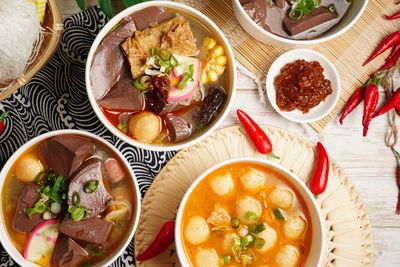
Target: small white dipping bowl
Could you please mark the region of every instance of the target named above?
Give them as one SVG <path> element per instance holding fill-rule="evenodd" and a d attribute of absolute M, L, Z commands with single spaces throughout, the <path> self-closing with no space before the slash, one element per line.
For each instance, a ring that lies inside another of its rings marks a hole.
<path fill-rule="evenodd" d="M 307 49 L 295 49 L 283 54 L 275 60 L 275 61 L 271 66 L 268 72 L 266 80 L 266 90 L 269 101 L 275 110 L 284 117 L 294 122 L 307 123 L 318 121 L 330 113 L 336 105 L 340 96 L 341 86 L 340 78 L 335 66 L 330 60 L 320 53 Z M 280 74 L 281 70 L 286 64 L 294 62 L 299 59 L 303 59 L 307 61 L 318 61 L 324 69 L 324 74 L 325 78 L 331 81 L 332 94 L 327 96 L 327 98 L 318 105 L 313 108 L 307 113 L 305 114 L 301 111 L 296 109 L 289 112 L 280 110 L 276 103 L 276 90 L 274 84 L 276 76 Z"/>
<path fill-rule="evenodd" d="M 131 241 L 136 230 L 139 220 L 141 207 L 140 203 L 141 199 L 139 187 L 135 176 L 128 162 L 122 154 L 113 146 L 104 139 L 85 131 L 77 130 L 59 130 L 46 133 L 36 137 L 30 140 L 18 149 L 7 161 L 0 173 L 0 192 L 2 192 L 6 177 L 16 160 L 26 151 L 33 146 L 51 137 L 62 135 L 75 135 L 82 136 L 95 141 L 110 150 L 117 155 L 119 160 L 129 172 L 129 177 L 131 177 L 134 188 L 132 189 L 135 193 L 134 199 L 136 203 L 133 211 L 134 213 L 134 217 L 130 228 L 121 244 L 116 248 L 115 252 L 95 266 L 107 266 L 114 262 L 125 250 Z M 0 208 L 0 242 L 6 251 L 17 264 L 24 267 L 38 267 L 43 266 L 31 262 L 24 259 L 23 255 L 19 252 L 10 239 L 4 222 L 3 213 L 3 204 L 1 201 Z"/>
<path fill-rule="evenodd" d="M 340 22 L 323 34 L 312 39 L 302 40 L 297 40 L 284 38 L 267 31 L 252 20 L 247 14 L 243 8 L 239 0 L 233 0 L 233 8 L 237 19 L 246 32 L 256 39 L 264 43 L 277 46 L 311 45 L 321 43 L 337 37 L 343 34 L 353 26 L 362 15 L 368 4 L 368 0 L 362 0 L 352 1 L 352 4 L 347 12 Z"/>
<path fill-rule="evenodd" d="M 224 34 L 212 20 L 197 10 L 186 5 L 179 3 L 167 1 L 148 1 L 130 7 L 124 10 L 111 19 L 103 28 L 97 36 L 92 45 L 87 58 L 85 74 L 86 87 L 89 100 L 98 118 L 109 131 L 122 140 L 131 145 L 144 149 L 155 151 L 164 151 L 179 150 L 194 144 L 211 134 L 222 122 L 232 106 L 236 91 L 236 85 L 237 75 L 234 55 L 230 45 Z M 224 88 L 227 94 L 227 98 L 223 107 L 216 118 L 213 121 L 203 132 L 182 142 L 176 144 L 162 145 L 147 144 L 136 140 L 127 136 L 110 123 L 101 110 L 94 96 L 91 84 L 90 73 L 90 69 L 95 51 L 105 36 L 125 17 L 133 13 L 152 6 L 170 8 L 192 17 L 196 19 L 215 34 L 218 38 L 225 50 L 225 53 L 228 59 L 228 67 L 230 80 L 229 83 L 229 88 Z"/>
<path fill-rule="evenodd" d="M 310 215 L 312 231 L 311 242 L 310 241 L 311 247 L 308 255 L 303 267 L 319 267 L 322 263 L 323 256 L 325 252 L 325 243 L 326 241 L 324 220 L 320 211 L 319 206 L 311 192 L 302 180 L 290 171 L 277 163 L 268 160 L 244 157 L 229 160 L 219 163 L 204 172 L 197 178 L 195 180 L 187 190 L 182 199 L 177 213 L 175 229 L 175 244 L 179 260 L 182 266 L 191 266 L 186 254 L 183 244 L 182 227 L 182 217 L 188 199 L 193 191 L 200 182 L 212 172 L 224 166 L 234 163 L 246 163 L 244 162 L 260 164 L 271 168 L 284 176 L 289 184 L 292 185 L 302 198 Z"/>

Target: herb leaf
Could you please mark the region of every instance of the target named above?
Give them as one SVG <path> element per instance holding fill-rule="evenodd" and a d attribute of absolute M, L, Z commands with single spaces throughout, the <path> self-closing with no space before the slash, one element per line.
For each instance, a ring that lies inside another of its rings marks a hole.
<path fill-rule="evenodd" d="M 300 19 L 309 13 L 319 4 L 319 0 L 295 0 L 291 2 L 293 3 L 292 8 L 289 14 L 289 17 L 292 19 Z"/>

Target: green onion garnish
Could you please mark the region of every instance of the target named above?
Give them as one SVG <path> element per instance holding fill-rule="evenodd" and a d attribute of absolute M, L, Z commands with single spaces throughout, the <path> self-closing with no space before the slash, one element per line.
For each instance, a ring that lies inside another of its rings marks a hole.
<path fill-rule="evenodd" d="M 231 224 L 234 229 L 237 229 L 239 227 L 240 223 L 239 219 L 237 218 L 235 218 L 231 220 Z"/>
<path fill-rule="evenodd" d="M 146 86 L 145 88 L 140 82 L 140 78 L 136 79 L 133 83 L 134 87 L 138 89 L 139 90 L 146 90 Z"/>
<path fill-rule="evenodd" d="M 246 216 L 250 221 L 257 222 L 259 219 L 260 218 L 256 215 L 257 214 L 251 211 L 248 211 L 246 214 Z"/>
<path fill-rule="evenodd" d="M 255 229 L 255 233 L 259 233 L 264 231 L 266 228 L 266 226 L 262 223 L 257 225 L 256 225 Z"/>
<path fill-rule="evenodd" d="M 254 224 L 252 224 L 248 226 L 248 229 L 249 233 L 255 233 L 256 225 Z"/>
<path fill-rule="evenodd" d="M 148 84 L 147 84 L 150 80 L 151 82 L 151 77 L 147 75 L 143 75 L 140 79 L 140 84 L 146 89 L 148 88 Z"/>
<path fill-rule="evenodd" d="M 128 131 L 127 127 L 126 127 L 120 123 L 117 125 L 117 128 L 124 133 L 127 133 Z"/>
<path fill-rule="evenodd" d="M 83 207 L 74 207 L 70 215 L 71 219 L 75 221 L 79 221 L 85 218 L 87 214 L 87 209 Z"/>
<path fill-rule="evenodd" d="M 164 61 L 166 61 L 170 60 L 171 56 L 171 52 L 166 49 L 161 49 L 159 52 L 159 54 L 160 58 Z"/>
<path fill-rule="evenodd" d="M 177 87 L 178 87 L 178 89 L 182 90 L 185 86 L 190 78 L 191 78 L 189 74 L 187 73 L 186 72 L 183 78 L 179 83 Z"/>
<path fill-rule="evenodd" d="M 283 216 L 281 211 L 279 210 L 281 209 L 275 209 L 274 208 L 273 213 L 276 218 L 276 219 L 281 220 L 285 220 L 284 216 Z"/>
<path fill-rule="evenodd" d="M 154 47 L 153 49 L 152 47 L 151 54 L 153 56 L 155 56 L 159 54 L 159 49 Z"/>
<path fill-rule="evenodd" d="M 240 245 L 241 249 L 245 249 L 251 244 L 254 242 L 255 238 L 253 235 L 248 235 L 244 237 L 243 237 L 240 242 L 241 242 Z"/>
<path fill-rule="evenodd" d="M 179 63 L 175 56 L 173 55 L 172 55 L 170 60 L 172 68 L 173 67 L 175 67 L 179 65 Z"/>
<path fill-rule="evenodd" d="M 192 82 L 193 81 L 194 81 L 193 75 L 194 73 L 194 64 L 190 64 L 189 67 L 189 74 Z"/>
<path fill-rule="evenodd" d="M 231 260 L 231 257 L 228 255 L 223 256 L 220 260 L 220 262 L 223 266 L 225 264 L 229 264 Z"/>
<path fill-rule="evenodd" d="M 96 191 L 98 187 L 98 181 L 90 181 L 85 184 L 85 193 L 90 194 Z"/>
<path fill-rule="evenodd" d="M 265 240 L 262 238 L 257 237 L 254 242 L 254 245 L 256 249 L 260 249 L 264 247 L 263 246 L 265 245 Z"/>
<path fill-rule="evenodd" d="M 72 199 L 71 199 L 74 206 L 79 206 L 80 202 L 80 194 L 79 196 L 78 192 L 73 192 L 72 197 Z"/>

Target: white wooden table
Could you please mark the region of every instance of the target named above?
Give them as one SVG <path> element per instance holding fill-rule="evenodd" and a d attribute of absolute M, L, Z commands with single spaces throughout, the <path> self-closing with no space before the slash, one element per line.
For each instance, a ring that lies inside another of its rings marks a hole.
<path fill-rule="evenodd" d="M 296 133 L 312 141 L 319 140 L 323 142 L 331 157 L 343 167 L 360 194 L 368 210 L 373 231 L 374 247 L 374 267 L 391 267 L 400 266 L 400 216 L 394 214 L 398 192 L 395 179 L 396 161 L 390 150 L 385 147 L 384 140 L 388 130 L 388 118 L 383 116 L 375 120 L 372 124 L 367 138 L 363 138 L 361 125 L 362 111 L 360 107 L 346 119 L 344 126 L 340 126 L 336 119 L 330 122 L 321 134 L 317 134 L 309 126 L 290 122 L 275 112 L 270 104 L 261 104 L 256 86 L 252 79 L 239 72 L 238 83 L 238 93 L 232 110 L 221 127 L 231 126 L 238 123 L 234 110 L 240 108 L 246 111 L 260 124 L 270 124 Z M 80 11 L 74 0 L 58 0 L 60 10 L 64 18 Z M 88 0 L 88 4 L 94 4 L 98 1 Z M 381 99 L 385 98 L 382 92 Z"/>

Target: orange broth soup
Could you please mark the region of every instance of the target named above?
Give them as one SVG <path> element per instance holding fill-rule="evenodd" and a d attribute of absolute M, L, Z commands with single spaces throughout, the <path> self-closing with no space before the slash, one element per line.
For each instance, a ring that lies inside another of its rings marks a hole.
<path fill-rule="evenodd" d="M 299 193 L 287 182 L 284 176 L 271 168 L 258 164 L 241 162 L 224 166 L 216 170 L 203 179 L 196 187 L 188 199 L 182 216 L 182 227 L 183 245 L 188 259 L 192 266 L 199 267 L 229 266 L 286 267 L 294 267 L 303 266 L 308 255 L 311 239 L 311 220 L 305 204 Z"/>

